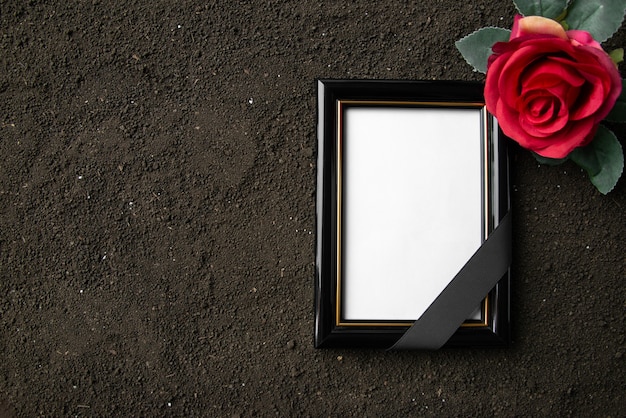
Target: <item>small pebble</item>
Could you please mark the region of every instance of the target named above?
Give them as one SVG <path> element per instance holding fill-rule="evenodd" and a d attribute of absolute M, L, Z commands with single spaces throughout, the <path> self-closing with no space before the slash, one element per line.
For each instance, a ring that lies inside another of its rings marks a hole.
<path fill-rule="evenodd" d="M 291 340 L 287 342 L 287 348 L 291 350 L 295 348 L 295 341 L 293 340 Z"/>

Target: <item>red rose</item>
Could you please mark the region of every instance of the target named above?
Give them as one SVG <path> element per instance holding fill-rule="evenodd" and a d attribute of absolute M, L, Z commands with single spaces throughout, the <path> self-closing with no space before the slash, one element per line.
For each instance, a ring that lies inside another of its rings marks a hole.
<path fill-rule="evenodd" d="M 485 90 L 486 109 L 496 116 L 503 132 L 522 146 L 548 158 L 564 158 L 575 148 L 586 145 L 593 139 L 600 121 L 604 119 L 611 110 L 621 92 L 621 78 L 616 66 L 608 55 L 586 31 L 566 31 L 554 20 L 536 16 L 524 17 L 516 16 L 509 42 L 497 42 L 492 48 L 493 53 L 489 58 Z"/>

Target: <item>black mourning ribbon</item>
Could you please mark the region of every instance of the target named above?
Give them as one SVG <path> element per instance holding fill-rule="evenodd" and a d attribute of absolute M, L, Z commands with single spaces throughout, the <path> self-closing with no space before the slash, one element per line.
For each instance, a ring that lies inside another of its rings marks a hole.
<path fill-rule="evenodd" d="M 436 350 L 443 346 L 503 276 L 507 272 L 512 260 L 512 225 L 510 212 L 508 212 L 495 229 L 454 278 L 423 314 L 403 335 L 389 350 L 404 350 L 417 349 Z"/>

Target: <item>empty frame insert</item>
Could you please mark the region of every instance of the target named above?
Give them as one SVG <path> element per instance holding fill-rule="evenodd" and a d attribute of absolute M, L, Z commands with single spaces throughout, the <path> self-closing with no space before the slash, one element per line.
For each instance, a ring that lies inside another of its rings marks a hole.
<path fill-rule="evenodd" d="M 315 294 L 315 347 L 391 347 L 431 304 L 478 249 L 508 210 L 508 179 L 506 155 L 494 118 L 485 110 L 481 83 L 319 80 L 318 85 L 318 178 L 317 201 L 317 261 Z M 508 272 L 475 309 L 446 345 L 505 345 L 508 341 L 509 276 Z"/>

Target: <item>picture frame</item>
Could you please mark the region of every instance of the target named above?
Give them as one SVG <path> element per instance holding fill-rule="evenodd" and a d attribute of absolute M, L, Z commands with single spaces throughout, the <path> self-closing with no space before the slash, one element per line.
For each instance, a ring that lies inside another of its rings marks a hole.
<path fill-rule="evenodd" d="M 486 111 L 482 83 L 447 81 L 343 80 L 319 79 L 317 83 L 318 97 L 317 117 L 318 157 L 314 344 L 316 348 L 391 348 L 434 301 L 478 248 L 510 210 L 508 163 L 506 143 L 494 117 Z M 496 283 L 443 346 L 507 346 L 510 339 L 510 268 Z"/>

